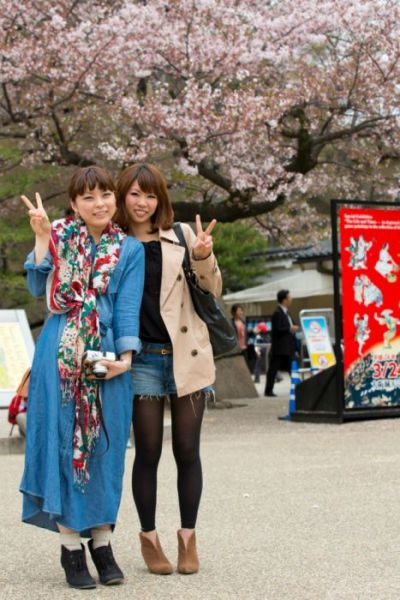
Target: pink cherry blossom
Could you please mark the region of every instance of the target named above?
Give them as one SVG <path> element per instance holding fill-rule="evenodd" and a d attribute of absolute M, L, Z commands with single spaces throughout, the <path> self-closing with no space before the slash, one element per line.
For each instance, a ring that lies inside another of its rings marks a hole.
<path fill-rule="evenodd" d="M 206 218 L 214 215 L 227 220 L 275 211 L 268 217 L 294 227 L 290 207 L 308 196 L 393 197 L 399 192 L 390 162 L 399 158 L 400 5 L 397 0 L 307 0 L 270 2 L 263 0 L 161 0 L 106 2 L 95 0 L 72 3 L 65 0 L 55 3 L 45 0 L 0 0 L 1 56 L 0 138 L 13 140 L 23 148 L 28 158 L 66 164 L 108 160 L 117 166 L 150 157 L 168 171 L 173 155 L 176 169 L 201 181 L 195 200 L 179 206 L 186 217 L 199 210 L 198 201 Z M 309 209 L 297 211 L 297 223 L 313 223 Z M 276 208 L 287 202 L 288 208 Z"/>

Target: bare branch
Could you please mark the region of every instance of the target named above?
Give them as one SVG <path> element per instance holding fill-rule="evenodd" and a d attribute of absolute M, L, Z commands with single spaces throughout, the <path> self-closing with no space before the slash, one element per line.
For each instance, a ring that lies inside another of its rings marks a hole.
<path fill-rule="evenodd" d="M 346 128 L 320 136 L 315 137 L 312 141 L 313 145 L 325 144 L 331 141 L 344 138 L 355 134 L 365 130 L 371 128 L 376 124 L 383 121 L 391 120 L 393 117 L 391 114 L 386 116 L 381 116 L 369 119 L 359 124 L 352 127 Z"/>
<path fill-rule="evenodd" d="M 248 218 L 268 213 L 283 205 L 285 201 L 285 196 L 280 193 L 274 201 L 268 201 L 252 203 L 238 203 L 234 205 L 229 204 L 229 201 L 224 201 L 206 204 L 195 202 L 175 202 L 173 206 L 176 217 L 180 220 L 194 221 L 196 213 L 200 213 L 202 218 L 206 221 L 210 221 L 214 218 L 222 222 L 232 222 L 238 219 Z"/>
<path fill-rule="evenodd" d="M 15 139 L 25 139 L 28 137 L 28 133 L 7 132 L 1 131 L 0 131 L 0 138 Z"/>
<path fill-rule="evenodd" d="M 2 86 L 4 98 L 6 103 L 7 111 L 10 116 L 12 122 L 16 122 L 10 99 L 7 88 L 6 83 L 3 83 Z"/>

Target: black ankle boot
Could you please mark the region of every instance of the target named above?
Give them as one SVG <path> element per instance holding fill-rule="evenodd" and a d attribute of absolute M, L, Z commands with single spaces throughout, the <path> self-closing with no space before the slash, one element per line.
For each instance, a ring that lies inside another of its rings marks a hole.
<path fill-rule="evenodd" d="M 67 583 L 72 587 L 83 589 L 90 589 L 96 587 L 96 583 L 89 573 L 86 561 L 85 549 L 82 543 L 81 545 L 81 549 L 77 550 L 69 551 L 65 546 L 61 546 L 61 564 L 65 571 Z"/>
<path fill-rule="evenodd" d="M 96 549 L 93 549 L 93 539 L 89 539 L 88 545 L 90 553 L 99 575 L 100 581 L 103 585 L 111 585 L 123 583 L 124 576 L 121 570 L 115 560 L 110 543 L 106 546 L 101 546 Z"/>

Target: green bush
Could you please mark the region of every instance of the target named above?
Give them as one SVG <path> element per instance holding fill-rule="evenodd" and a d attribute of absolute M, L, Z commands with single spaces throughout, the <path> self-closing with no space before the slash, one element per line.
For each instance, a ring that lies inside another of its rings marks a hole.
<path fill-rule="evenodd" d="M 262 234 L 253 227 L 246 223 L 240 222 L 232 223 L 218 223 L 213 232 L 214 242 L 214 249 L 223 278 L 224 292 L 231 291 L 238 291 L 242 289 L 256 285 L 261 277 L 267 273 L 267 267 L 265 258 L 261 257 L 251 257 L 250 255 L 255 252 L 266 250 L 268 246 L 267 241 Z"/>

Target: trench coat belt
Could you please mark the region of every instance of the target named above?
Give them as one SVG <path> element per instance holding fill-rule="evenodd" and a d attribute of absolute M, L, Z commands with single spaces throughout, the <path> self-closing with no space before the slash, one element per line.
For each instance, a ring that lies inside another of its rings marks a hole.
<path fill-rule="evenodd" d="M 144 347 L 143 349 L 143 353 L 147 354 L 168 355 L 173 354 L 173 349 L 171 345 L 170 347 L 158 348 L 148 348 Z"/>

